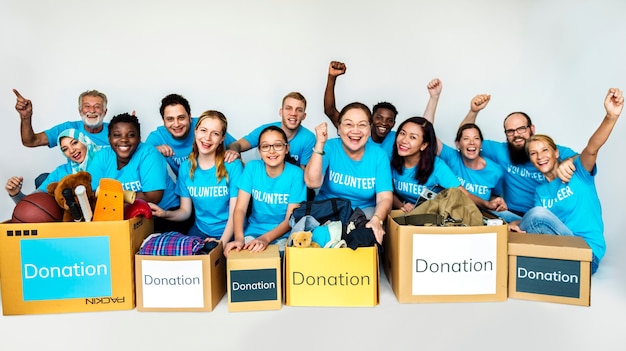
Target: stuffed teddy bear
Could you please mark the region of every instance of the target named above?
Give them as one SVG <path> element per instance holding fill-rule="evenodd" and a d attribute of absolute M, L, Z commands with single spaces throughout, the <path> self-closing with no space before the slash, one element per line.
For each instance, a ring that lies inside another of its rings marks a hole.
<path fill-rule="evenodd" d="M 319 244 L 312 241 L 312 232 L 308 231 L 298 231 L 291 234 L 292 244 L 293 247 L 304 248 L 310 248 L 308 247 L 316 248 L 320 248 Z"/>
<path fill-rule="evenodd" d="M 74 193 L 77 186 L 82 185 L 85 187 L 88 200 L 92 210 L 94 207 L 96 198 L 91 186 L 91 176 L 88 172 L 80 171 L 79 172 L 65 176 L 58 182 L 50 183 L 47 188 L 47 192 L 54 197 L 58 205 L 64 210 L 63 219 L 64 222 L 71 222 L 78 219 L 74 218 L 78 215 L 77 210 L 80 211 L 80 207 Z M 74 201 L 69 203 L 63 193 L 65 189 L 71 189 L 71 195 L 66 191 L 67 197 L 71 200 L 73 197 Z"/>

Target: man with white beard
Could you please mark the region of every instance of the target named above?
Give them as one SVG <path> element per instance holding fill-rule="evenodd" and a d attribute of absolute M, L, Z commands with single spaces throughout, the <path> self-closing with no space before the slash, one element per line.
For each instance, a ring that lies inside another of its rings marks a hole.
<path fill-rule="evenodd" d="M 80 121 L 70 121 L 64 122 L 42 132 L 35 133 L 32 126 L 32 121 L 33 109 L 31 100 L 24 98 L 16 89 L 12 89 L 17 98 L 15 107 L 20 117 L 20 129 L 22 144 L 27 147 L 47 146 L 50 148 L 57 146 L 57 140 L 60 133 L 68 129 L 75 129 L 82 132 L 98 145 L 109 146 L 107 124 L 103 121 L 107 111 L 107 98 L 105 94 L 95 90 L 89 90 L 80 94 L 78 101 L 78 110 L 82 120 Z"/>
<path fill-rule="evenodd" d="M 64 131 L 70 129 L 74 129 L 89 137 L 96 145 L 109 146 L 108 133 L 108 123 L 103 122 L 107 111 L 107 98 L 105 94 L 95 90 L 88 90 L 80 94 L 78 101 L 78 110 L 82 120 L 78 121 L 67 121 L 41 132 L 35 133 L 32 126 L 32 122 L 33 108 L 31 100 L 24 98 L 16 89 L 12 89 L 17 98 L 15 107 L 20 117 L 20 129 L 22 144 L 27 147 L 47 146 L 50 148 L 57 146 L 58 137 Z M 35 187 L 38 188 L 41 183 L 46 179 L 49 173 L 42 173 L 35 180 Z"/>

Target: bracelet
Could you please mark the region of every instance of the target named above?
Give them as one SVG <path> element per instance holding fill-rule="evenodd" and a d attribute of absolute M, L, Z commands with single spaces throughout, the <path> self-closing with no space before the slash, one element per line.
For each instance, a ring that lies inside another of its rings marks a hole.
<path fill-rule="evenodd" d="M 312 152 L 317 154 L 323 156 L 326 154 L 324 153 L 326 152 L 322 151 L 321 152 L 317 150 L 313 147 L 312 150 Z"/>

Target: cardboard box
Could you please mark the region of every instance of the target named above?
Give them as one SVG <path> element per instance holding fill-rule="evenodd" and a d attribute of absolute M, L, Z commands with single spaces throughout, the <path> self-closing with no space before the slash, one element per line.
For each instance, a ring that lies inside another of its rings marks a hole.
<path fill-rule="evenodd" d="M 377 247 L 360 247 L 355 250 L 348 248 L 308 248 L 286 247 L 285 252 L 285 267 L 286 305 L 293 306 L 376 306 L 379 302 L 379 285 L 378 254 Z"/>
<path fill-rule="evenodd" d="M 384 243 L 384 270 L 397 298 L 400 303 L 505 301 L 507 297 L 507 229 L 506 225 L 492 226 L 455 227 L 399 225 L 393 218 L 404 216 L 403 212 L 398 210 L 391 212 L 386 222 L 387 228 Z"/>
<path fill-rule="evenodd" d="M 269 245 L 265 251 L 257 253 L 251 253 L 245 249 L 239 252 L 231 251 L 227 260 L 228 304 L 228 312 L 266 310 L 278 310 L 282 308 L 282 290 L 281 259 L 277 245 Z"/>
<path fill-rule="evenodd" d="M 144 238 L 153 232 L 153 221 L 137 217 L 129 220 L 119 221 L 32 223 L 0 223 L 0 279 L 2 290 L 3 314 L 7 315 L 116 310 L 129 310 L 135 308 L 134 269 L 134 255 L 138 250 Z"/>
<path fill-rule="evenodd" d="M 592 251 L 582 238 L 574 236 L 566 236 L 531 234 L 526 234 L 510 232 L 508 245 L 509 255 L 509 297 L 513 298 L 587 306 L 590 306 L 591 272 Z"/>
<path fill-rule="evenodd" d="M 163 256 L 135 255 L 136 279 L 137 310 L 141 312 L 148 311 L 212 311 L 226 293 L 226 261 L 223 255 L 223 247 L 221 242 L 207 254 L 186 256 Z"/>

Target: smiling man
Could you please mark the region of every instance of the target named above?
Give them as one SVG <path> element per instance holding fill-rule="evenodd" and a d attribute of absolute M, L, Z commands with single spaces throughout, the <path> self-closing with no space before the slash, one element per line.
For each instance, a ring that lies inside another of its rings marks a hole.
<path fill-rule="evenodd" d="M 500 142 L 489 140 L 483 140 L 481 155 L 494 161 L 504 168 L 503 196 L 508 206 L 508 211 L 496 212 L 499 216 L 509 223 L 520 219 L 528 210 L 534 206 L 534 195 L 536 187 L 547 182 L 543 175 L 530 161 L 525 149 L 526 141 L 535 134 L 535 127 L 528 114 L 521 112 L 513 112 L 505 117 L 503 125 L 507 142 Z M 487 94 L 481 94 L 474 97 L 470 104 L 470 110 L 461 124 L 475 123 L 479 111 L 485 108 L 490 100 L 491 96 Z M 562 160 L 573 157 L 577 154 L 569 147 L 557 146 Z M 571 160 L 561 165 L 562 169 L 573 167 Z"/>
<path fill-rule="evenodd" d="M 179 166 L 187 159 L 192 149 L 194 141 L 193 131 L 199 119 L 190 117 L 191 115 L 190 105 L 187 99 L 178 94 L 170 94 L 161 99 L 161 105 L 159 110 L 163 121 L 163 126 L 159 126 L 147 136 L 146 144 L 154 146 L 166 159 L 169 166 L 174 174 L 178 175 Z M 226 147 L 237 140 L 227 133 L 224 142 Z"/>
<path fill-rule="evenodd" d="M 310 159 L 315 141 L 315 135 L 309 130 L 301 125 L 306 116 L 306 99 L 300 92 L 291 92 L 283 98 L 282 107 L 278 110 L 282 121 L 265 124 L 257 128 L 236 142 L 229 145 L 225 155 L 225 161 L 230 162 L 241 157 L 241 153 L 251 149 L 257 147 L 260 134 L 262 130 L 271 125 L 279 127 L 286 133 L 289 145 L 290 155 L 297 161 L 297 165 L 304 168 Z"/>
<path fill-rule="evenodd" d="M 27 147 L 47 146 L 50 148 L 57 146 L 57 140 L 60 133 L 68 129 L 75 129 L 85 134 L 97 145 L 108 146 L 107 124 L 103 121 L 107 111 L 107 98 L 105 94 L 95 90 L 89 90 L 81 93 L 78 99 L 78 111 L 82 119 L 81 121 L 68 121 L 57 125 L 42 132 L 35 133 L 32 126 L 32 122 L 33 108 L 31 100 L 24 98 L 15 88 L 13 91 L 16 96 L 16 103 L 15 108 L 20 116 L 20 129 L 22 144 Z"/>

